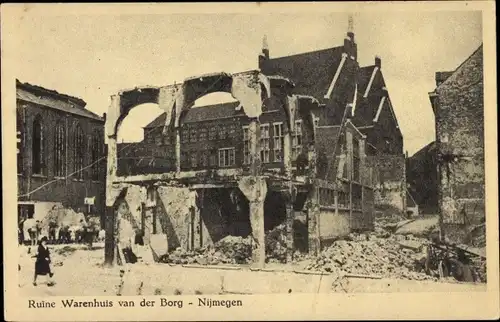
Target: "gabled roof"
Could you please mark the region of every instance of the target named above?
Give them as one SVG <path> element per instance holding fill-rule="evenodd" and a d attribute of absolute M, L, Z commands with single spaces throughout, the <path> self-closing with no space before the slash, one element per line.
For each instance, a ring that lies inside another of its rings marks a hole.
<path fill-rule="evenodd" d="M 410 156 L 410 159 L 415 158 L 416 158 L 421 154 L 432 152 L 434 152 L 436 148 L 436 142 L 434 141 L 432 141 L 413 154 L 414 155 Z"/>
<path fill-rule="evenodd" d="M 440 88 L 441 87 L 445 85 L 455 78 L 458 73 L 467 62 L 475 56 L 475 55 L 480 54 L 482 55 L 483 46 L 482 42 L 481 45 L 468 57 L 457 67 L 449 77 L 438 86 L 436 88 L 434 92 Z"/>
<path fill-rule="evenodd" d="M 388 109 L 396 124 L 399 127 L 397 118 L 393 109 L 392 103 L 389 95 L 385 88 L 386 86 L 382 71 L 374 65 L 359 68 L 357 77 L 358 85 L 358 100 L 359 107 L 357 107 L 353 118 L 354 122 L 357 126 L 368 126 L 372 125 L 378 121 L 378 118 L 383 111 L 383 109 Z M 363 96 L 367 93 L 367 97 Z"/>
<path fill-rule="evenodd" d="M 371 65 L 371 66 L 360 67 L 358 71 L 358 91 L 360 96 L 363 96 L 365 93 L 376 66 L 375 65 Z"/>
<path fill-rule="evenodd" d="M 100 121 L 104 121 L 104 119 L 96 114 L 84 108 L 86 104 L 83 100 L 63 94 L 26 83 L 21 83 L 17 80 L 16 89 L 16 98 L 28 102 L 54 109 L 64 112 Z"/>
<path fill-rule="evenodd" d="M 239 102 L 227 102 L 229 103 L 224 103 L 204 106 L 191 108 L 186 114 L 183 119 L 183 123 L 191 123 L 204 121 L 209 120 L 225 118 L 227 117 L 244 115 L 243 111 L 235 109 L 239 106 Z M 143 128 L 145 129 L 152 128 L 163 127 L 165 122 L 166 113 L 163 113 Z"/>
<path fill-rule="evenodd" d="M 345 48 L 341 46 L 309 52 L 269 59 L 264 63 L 262 72 L 267 75 L 280 75 L 288 78 L 295 83 L 295 87 L 292 93 L 299 94 L 310 95 L 322 101 L 324 96 L 327 92 L 334 76 L 342 59 L 342 54 Z"/>

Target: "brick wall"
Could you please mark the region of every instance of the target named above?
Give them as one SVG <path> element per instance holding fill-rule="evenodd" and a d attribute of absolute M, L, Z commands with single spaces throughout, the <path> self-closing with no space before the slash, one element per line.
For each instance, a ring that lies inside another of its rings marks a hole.
<path fill-rule="evenodd" d="M 83 163 L 85 167 L 92 162 L 89 143 L 92 134 L 96 131 L 102 135 L 102 156 L 104 156 L 104 123 L 99 121 L 63 112 L 24 101 L 17 101 L 17 108 L 23 110 L 20 122 L 24 140 L 21 150 L 22 160 L 22 173 L 18 175 L 18 194 L 23 195 L 40 187 L 55 179 L 55 129 L 57 122 L 62 121 L 65 125 L 67 137 L 67 152 L 65 161 L 66 165 L 65 173 L 68 175 L 74 172 L 73 140 L 74 130 L 77 124 L 81 125 L 84 135 L 85 150 Z M 90 167 L 84 170 L 83 180 L 77 180 L 74 176 L 51 183 L 27 196 L 20 197 L 19 201 L 42 201 L 59 202 L 76 210 L 82 206 L 85 210 L 84 197 L 96 196 L 96 213 L 104 213 L 105 178 L 106 164 L 104 159 L 99 165 L 100 172 L 99 181 L 92 180 Z M 33 175 L 32 170 L 33 122 L 37 116 L 41 117 L 43 127 L 44 147 L 44 161 L 45 167 L 42 175 Z"/>
<path fill-rule="evenodd" d="M 484 207 L 484 128 L 483 75 L 483 56 L 481 47 L 474 53 L 445 81 L 435 90 L 435 98 L 431 98 L 436 118 L 436 130 L 439 170 L 439 207 L 442 220 L 444 235 L 456 242 L 466 242 L 468 231 L 485 220 Z"/>
<path fill-rule="evenodd" d="M 405 161 L 405 155 L 382 155 L 372 156 L 368 158 L 370 164 L 375 168 L 377 173 L 376 178 L 376 183 L 374 193 L 376 207 L 382 209 L 387 206 L 394 207 L 403 214 L 406 210 L 406 188 Z"/>

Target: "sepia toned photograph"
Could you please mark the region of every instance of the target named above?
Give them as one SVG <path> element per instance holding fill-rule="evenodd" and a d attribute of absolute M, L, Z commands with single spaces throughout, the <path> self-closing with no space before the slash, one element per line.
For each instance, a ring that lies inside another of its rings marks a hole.
<path fill-rule="evenodd" d="M 182 310 L 188 307 L 256 310 L 244 305 L 248 295 L 401 293 L 488 292 L 488 266 L 498 269 L 497 257 L 487 258 L 487 246 L 496 247 L 486 231 L 498 229 L 488 219 L 486 191 L 486 167 L 484 18 L 481 10 L 436 10 L 364 11 L 361 3 L 341 11 L 239 12 L 152 12 L 132 11 L 101 14 L 81 13 L 59 4 L 60 14 L 51 13 L 51 5 L 19 8 L 10 30 L 15 30 L 8 57 L 13 78 L 1 81 L 13 93 L 7 105 L 2 98 L 2 126 L 14 126 L 16 153 L 8 172 L 17 167 L 17 180 L 2 183 L 18 196 L 10 205 L 10 224 L 17 220 L 17 240 L 4 238 L 17 265 L 16 290 L 25 309 L 154 307 Z M 3 225 L 13 237 L 14 224 Z"/>

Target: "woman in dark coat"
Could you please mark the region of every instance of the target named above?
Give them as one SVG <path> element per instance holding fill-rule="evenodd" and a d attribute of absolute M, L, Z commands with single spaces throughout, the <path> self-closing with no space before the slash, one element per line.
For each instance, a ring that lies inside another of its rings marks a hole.
<path fill-rule="evenodd" d="M 49 275 L 50 279 L 53 275 L 50 265 L 51 260 L 50 259 L 50 253 L 47 247 L 47 237 L 43 236 L 39 242 L 35 265 L 35 271 L 33 285 L 36 286 L 36 280 L 38 275 L 42 275 L 44 276 Z M 48 282 L 47 285 L 51 286 L 55 284 L 52 282 Z"/>

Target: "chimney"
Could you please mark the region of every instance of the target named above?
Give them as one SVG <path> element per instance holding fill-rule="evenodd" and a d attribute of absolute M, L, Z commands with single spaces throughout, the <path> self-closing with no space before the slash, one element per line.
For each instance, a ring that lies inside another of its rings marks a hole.
<path fill-rule="evenodd" d="M 260 54 L 259 55 L 259 69 L 263 69 L 264 62 L 268 60 L 270 56 L 269 53 L 269 49 L 267 41 L 267 37 L 268 36 L 264 35 L 262 43 L 262 49 Z"/>
<path fill-rule="evenodd" d="M 106 120 L 106 118 L 107 114 L 105 113 L 104 112 L 102 118 L 103 118 L 105 122 Z"/>
<path fill-rule="evenodd" d="M 348 28 L 346 36 L 344 40 L 344 52 L 347 53 L 348 57 L 352 59 L 357 60 L 357 44 L 355 43 L 354 28 L 353 18 L 351 14 L 350 14 L 348 18 Z"/>
<path fill-rule="evenodd" d="M 436 86 L 438 86 L 448 79 L 453 73 L 453 71 L 449 71 L 445 72 L 436 72 L 435 76 Z"/>
<path fill-rule="evenodd" d="M 380 56 L 376 55 L 378 56 L 375 56 L 375 66 L 379 68 L 380 70 L 381 68 L 381 60 Z"/>

